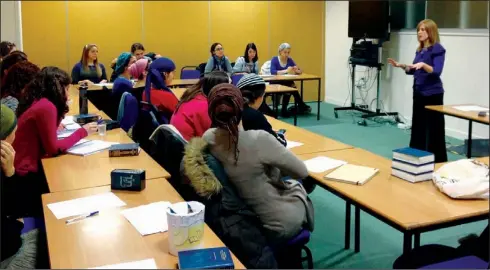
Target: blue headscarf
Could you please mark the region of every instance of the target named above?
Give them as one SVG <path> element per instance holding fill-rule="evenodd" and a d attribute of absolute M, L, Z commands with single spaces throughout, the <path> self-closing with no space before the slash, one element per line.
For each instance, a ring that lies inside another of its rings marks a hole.
<path fill-rule="evenodd" d="M 118 76 L 122 74 L 124 70 L 124 67 L 128 66 L 130 60 L 132 56 L 132 54 L 128 52 L 124 52 L 120 54 L 121 55 L 117 58 L 116 65 L 114 71 L 116 74 Z"/>
<path fill-rule="evenodd" d="M 145 90 L 145 94 L 148 102 L 151 103 L 150 98 L 150 92 L 152 84 L 155 89 L 166 91 L 173 93 L 168 87 L 165 82 L 165 77 L 161 74 L 164 72 L 170 72 L 175 71 L 176 67 L 174 63 L 171 59 L 165 57 L 161 57 L 152 62 L 149 67 L 148 74 L 146 79 Z"/>

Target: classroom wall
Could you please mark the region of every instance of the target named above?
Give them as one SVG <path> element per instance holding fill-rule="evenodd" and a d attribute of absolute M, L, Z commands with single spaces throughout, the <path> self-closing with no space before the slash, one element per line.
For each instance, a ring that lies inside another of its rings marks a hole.
<path fill-rule="evenodd" d="M 457 30 L 441 29 L 440 33 L 441 43 L 447 49 L 446 61 L 442 76 L 445 92 L 444 100 L 445 104 L 458 104 L 473 103 L 489 107 L 489 36 L 488 31 Z M 338 1 L 327 1 L 325 8 L 325 40 L 325 75 L 326 101 L 341 106 L 350 104 L 350 82 L 348 60 L 352 39 L 347 37 L 348 23 L 348 2 Z M 410 124 L 412 111 L 412 90 L 413 78 L 404 74 L 401 70 L 390 67 L 384 68 L 381 74 L 380 97 L 386 111 L 394 111 L 399 112 L 404 120 Z M 383 44 L 382 61 L 386 65 L 386 58 L 391 57 L 403 63 L 412 63 L 417 45 L 416 31 L 408 31 L 392 32 L 390 41 Z M 467 139 L 468 121 L 446 116 L 446 134 L 461 139 Z M 473 136 L 483 138 L 489 138 L 489 131 L 488 126 L 475 123 L 473 127 Z M 376 96 L 376 83 L 367 94 L 356 91 L 357 103 L 364 103 L 359 94 L 367 95 L 364 99 L 369 104 Z M 361 78 L 364 74 L 365 67 L 357 67 L 356 78 Z M 373 108 L 377 102 L 372 102 Z"/>
<path fill-rule="evenodd" d="M 225 54 L 233 62 L 244 53 L 245 45 L 250 42 L 257 43 L 260 65 L 277 54 L 277 48 L 283 41 L 292 44 L 292 56 L 297 64 L 307 73 L 318 75 L 324 75 L 324 2 L 316 1 L 117 1 L 22 1 L 22 14 L 24 47 L 30 58 L 41 66 L 56 65 L 70 71 L 74 64 L 80 60 L 83 45 L 94 42 L 99 48 L 99 59 L 109 70 L 110 62 L 122 52 L 129 51 L 131 43 L 142 42 L 147 51 L 157 52 L 174 60 L 178 68 L 178 76 L 182 67 L 188 65 L 197 65 L 207 61 L 210 55 L 209 48 L 213 42 L 221 42 L 225 50 Z M 316 100 L 316 82 L 305 82 L 305 100 Z"/>
<path fill-rule="evenodd" d="M 10 41 L 16 44 L 18 49 L 22 49 L 22 38 L 21 13 L 21 6 L 20 1 L 0 1 L 1 7 L 0 6 L 1 14 L 1 41 Z"/>

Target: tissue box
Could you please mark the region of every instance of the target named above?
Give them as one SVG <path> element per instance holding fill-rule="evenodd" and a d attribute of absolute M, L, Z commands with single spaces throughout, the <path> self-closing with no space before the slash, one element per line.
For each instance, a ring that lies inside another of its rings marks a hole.
<path fill-rule="evenodd" d="M 111 172 L 111 189 L 117 190 L 140 191 L 144 190 L 146 185 L 146 180 L 145 170 L 139 169 L 133 169 L 135 170 L 127 169 L 116 169 Z"/>

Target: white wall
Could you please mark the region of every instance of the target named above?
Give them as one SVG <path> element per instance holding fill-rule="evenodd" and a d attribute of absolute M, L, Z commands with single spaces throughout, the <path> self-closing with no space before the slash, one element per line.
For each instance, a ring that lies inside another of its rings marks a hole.
<path fill-rule="evenodd" d="M 0 35 L 1 41 L 7 41 L 14 42 L 19 50 L 22 50 L 22 37 L 21 14 L 21 6 L 20 1 L 1 1 L 1 37 Z"/>
<path fill-rule="evenodd" d="M 444 104 L 459 104 L 472 103 L 489 107 L 489 37 L 488 30 L 483 31 L 455 30 L 451 31 L 443 29 L 440 31 L 441 43 L 447 49 L 446 61 L 442 76 L 445 91 Z M 350 54 L 352 39 L 347 37 L 348 25 L 348 1 L 326 1 L 325 39 L 325 54 L 326 72 L 325 77 L 326 101 L 338 105 L 343 105 L 350 92 L 350 88 L 347 60 Z M 386 66 L 381 75 L 381 92 L 380 97 L 386 110 L 399 112 L 404 120 L 410 123 L 412 111 L 412 91 L 413 77 L 405 75 L 403 71 Z M 412 63 L 417 45 L 417 39 L 415 30 L 411 31 L 392 32 L 390 41 L 384 44 L 382 62 L 386 64 L 386 58 L 391 57 L 403 63 Z M 446 134 L 458 138 L 463 139 L 467 137 L 468 121 L 446 116 Z M 487 125 L 473 124 L 473 137 L 489 138 L 489 132 Z M 376 85 L 375 83 L 365 99 L 369 105 L 376 95 Z M 357 79 L 363 76 L 365 67 L 357 67 Z M 350 104 L 350 96 L 345 105 Z M 362 99 L 358 99 L 357 103 L 362 103 Z M 373 102 L 373 110 L 376 102 Z M 355 93 L 358 98 L 359 93 Z"/>

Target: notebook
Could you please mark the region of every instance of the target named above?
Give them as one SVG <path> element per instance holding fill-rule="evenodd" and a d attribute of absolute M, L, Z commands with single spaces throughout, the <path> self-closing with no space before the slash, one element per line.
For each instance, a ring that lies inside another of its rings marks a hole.
<path fill-rule="evenodd" d="M 376 175 L 379 170 L 378 169 L 350 164 L 346 164 L 335 170 L 329 174 L 324 176 L 325 179 L 334 181 L 346 183 L 358 185 L 363 185 L 368 181 L 375 175 Z"/>

